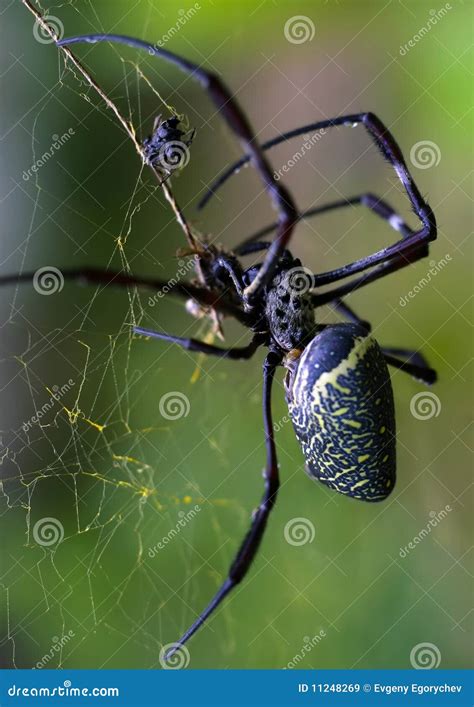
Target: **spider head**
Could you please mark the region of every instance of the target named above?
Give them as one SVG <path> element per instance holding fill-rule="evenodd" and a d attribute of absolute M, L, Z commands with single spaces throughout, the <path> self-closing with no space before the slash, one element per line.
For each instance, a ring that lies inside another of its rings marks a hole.
<path fill-rule="evenodd" d="M 286 352 L 303 349 L 314 336 L 316 327 L 312 299 L 312 273 L 303 267 L 301 262 L 298 258 L 294 258 L 289 251 L 284 251 L 281 257 L 275 273 L 266 288 L 264 300 L 264 311 L 270 334 L 277 345 Z"/>

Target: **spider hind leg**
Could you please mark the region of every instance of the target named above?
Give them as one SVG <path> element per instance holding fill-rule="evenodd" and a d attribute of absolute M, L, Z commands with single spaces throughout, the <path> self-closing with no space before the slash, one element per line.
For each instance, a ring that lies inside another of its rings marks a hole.
<path fill-rule="evenodd" d="M 266 357 L 263 368 L 263 410 L 266 450 L 266 463 L 264 471 L 265 489 L 259 505 L 253 514 L 251 524 L 230 567 L 227 577 L 211 601 L 190 627 L 166 654 L 165 659 L 169 660 L 194 634 L 214 612 L 225 598 L 245 577 L 255 557 L 264 534 L 269 516 L 275 504 L 279 487 L 279 480 L 278 467 L 271 408 L 271 389 L 276 368 L 281 362 L 281 356 L 270 352 Z"/>

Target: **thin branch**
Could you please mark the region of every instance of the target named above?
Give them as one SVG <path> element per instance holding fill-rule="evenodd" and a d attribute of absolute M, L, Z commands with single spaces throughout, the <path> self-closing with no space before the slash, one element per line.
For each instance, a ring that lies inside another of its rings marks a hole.
<path fill-rule="evenodd" d="M 147 163 L 144 157 L 143 149 L 140 143 L 137 139 L 135 131 L 132 124 L 125 119 L 115 104 L 105 93 L 99 85 L 67 46 L 57 47 L 63 54 L 74 66 L 89 84 L 97 93 L 107 106 L 114 114 L 132 141 L 137 152 L 143 163 Z M 159 182 L 165 197 L 172 209 L 177 221 L 184 233 L 187 241 L 191 249 L 196 250 L 199 248 L 199 244 L 173 194 L 171 187 L 164 181 L 160 177 L 159 173 L 152 166 L 152 170 Z M 40 26 L 56 43 L 60 38 L 52 27 L 49 26 L 40 13 L 31 3 L 29 0 L 22 0 L 23 4 L 33 15 Z M 202 274 L 200 270 L 198 261 L 196 257 L 197 272 L 199 279 L 203 282 Z"/>

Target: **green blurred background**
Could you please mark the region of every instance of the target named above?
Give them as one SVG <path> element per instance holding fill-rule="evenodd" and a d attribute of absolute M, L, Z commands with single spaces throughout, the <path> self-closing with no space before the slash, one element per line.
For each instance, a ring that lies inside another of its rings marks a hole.
<path fill-rule="evenodd" d="M 449 263 L 403 307 L 400 302 L 430 270 L 428 259 L 356 293 L 348 301 L 371 323 L 381 344 L 421 349 L 440 374 L 433 401 L 437 414 L 420 420 L 410 412 L 410 402 L 424 388 L 401 372 L 392 373 L 398 420 L 398 482 L 394 494 L 382 505 L 365 505 L 338 496 L 305 477 L 302 456 L 290 425 L 282 421 L 277 437 L 283 486 L 260 552 L 247 579 L 189 644 L 191 668 L 283 668 L 297 657 L 299 668 L 407 668 L 416 645 L 434 643 L 444 669 L 471 666 L 472 608 L 471 384 L 470 371 L 472 262 L 468 240 L 472 227 L 472 56 L 472 7 L 471 3 L 379 2 L 207 2 L 97 2 L 48 4 L 47 12 L 69 35 L 101 30 L 125 33 L 158 42 L 192 6 L 198 9 L 164 46 L 221 73 L 249 115 L 261 140 L 305 123 L 348 112 L 371 109 L 394 131 L 420 188 L 436 212 L 440 233 L 429 258 L 436 263 L 449 254 Z M 182 335 L 207 336 L 208 328 L 187 315 L 181 302 L 169 298 L 150 305 L 148 293 L 66 285 L 60 293 L 41 297 L 30 285 L 2 289 L 1 615 L 3 667 L 157 668 L 162 646 L 176 640 L 210 598 L 224 577 L 262 491 L 261 352 L 249 363 L 206 360 L 161 343 L 130 336 L 133 322 Z M 185 242 L 168 205 L 115 119 L 89 87 L 67 70 L 52 44 L 34 39 L 32 15 L 17 1 L 3 11 L 1 144 L 2 274 L 46 266 L 103 265 L 167 279 L 177 272 L 176 252 Z M 202 214 L 195 211 L 198 197 L 216 174 L 242 152 L 201 88 L 166 63 L 121 46 L 79 46 L 75 52 L 144 138 L 150 132 L 155 114 L 170 112 L 137 71 L 137 65 L 161 97 L 197 128 L 189 165 L 170 183 L 188 218 L 199 231 L 229 247 L 275 217 L 253 171 L 236 176 Z M 396 177 L 361 130 L 346 128 L 326 134 L 284 178 L 301 208 L 370 190 L 385 198 L 416 224 Z M 314 271 L 340 266 L 395 240 L 394 232 L 362 208 L 354 207 L 299 226 L 291 249 Z M 160 415 L 160 398 L 173 390 L 189 399 L 189 414 L 174 421 Z M 34 540 L 33 528 L 43 518 L 53 518 L 65 531 L 61 543 L 43 547 Z M 285 540 L 284 526 L 295 517 L 314 527 L 314 541 L 296 547 Z M 69 128 L 75 133 L 30 180 L 21 175 Z M 283 27 L 294 15 L 303 15 L 313 37 L 299 44 L 287 40 Z M 69 378 L 72 388 L 27 433 L 21 428 Z M 424 140 L 435 144 L 432 166 L 409 161 L 411 148 Z M 273 166 L 278 170 L 302 145 L 296 140 L 271 152 Z M 161 551 L 150 552 L 186 515 L 197 504 L 200 510 Z M 281 422 L 286 415 L 281 374 L 274 389 L 274 419 Z M 445 507 L 443 518 L 412 551 L 402 551 Z M 237 324 L 225 322 L 226 342 L 242 343 L 248 336 Z M 322 308 L 319 321 L 336 321 L 335 313 Z M 309 651 L 308 644 L 323 630 L 325 637 Z M 439 21 L 428 23 L 443 8 Z"/>

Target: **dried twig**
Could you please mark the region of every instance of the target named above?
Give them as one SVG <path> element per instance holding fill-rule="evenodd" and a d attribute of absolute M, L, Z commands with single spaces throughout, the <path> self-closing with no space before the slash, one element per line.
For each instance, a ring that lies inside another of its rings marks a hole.
<path fill-rule="evenodd" d="M 168 182 L 162 180 L 161 175 L 153 166 L 149 165 L 158 181 L 165 197 L 171 207 L 177 221 L 183 232 L 192 252 L 194 253 L 194 266 L 197 277 L 202 285 L 206 286 L 198 253 L 203 251 L 202 245 L 193 233 L 191 228 L 185 217 L 183 212 L 176 199 Z M 149 164 L 145 160 L 142 146 L 137 139 L 135 131 L 131 122 L 127 121 L 115 104 L 106 94 L 82 64 L 67 46 L 57 47 L 80 73 L 89 84 L 97 93 L 107 106 L 114 114 L 132 141 L 135 148 L 143 163 Z M 41 14 L 28 0 L 22 0 L 23 5 L 34 15 L 36 21 L 47 34 L 56 42 L 60 39 L 54 29 L 50 27 Z M 217 311 L 211 307 L 209 315 L 212 322 L 214 332 L 223 340 L 223 335 L 221 319 Z"/>
<path fill-rule="evenodd" d="M 144 155 L 142 146 L 138 140 L 132 124 L 126 120 L 112 100 L 106 94 L 82 64 L 67 46 L 57 47 L 74 66 L 114 114 L 132 141 L 137 152 L 141 159 L 145 163 Z M 182 210 L 178 204 L 170 186 L 167 182 L 162 180 L 160 174 L 152 166 L 152 170 L 159 182 L 165 197 L 172 209 L 178 223 L 182 229 L 189 245 L 194 251 L 199 250 L 199 242 L 194 235 L 184 215 Z M 21 0 L 26 8 L 31 12 L 42 29 L 56 42 L 60 39 L 54 29 L 48 25 L 38 10 L 33 6 L 29 0 Z M 196 261 L 198 277 L 203 281 L 198 262 Z"/>

